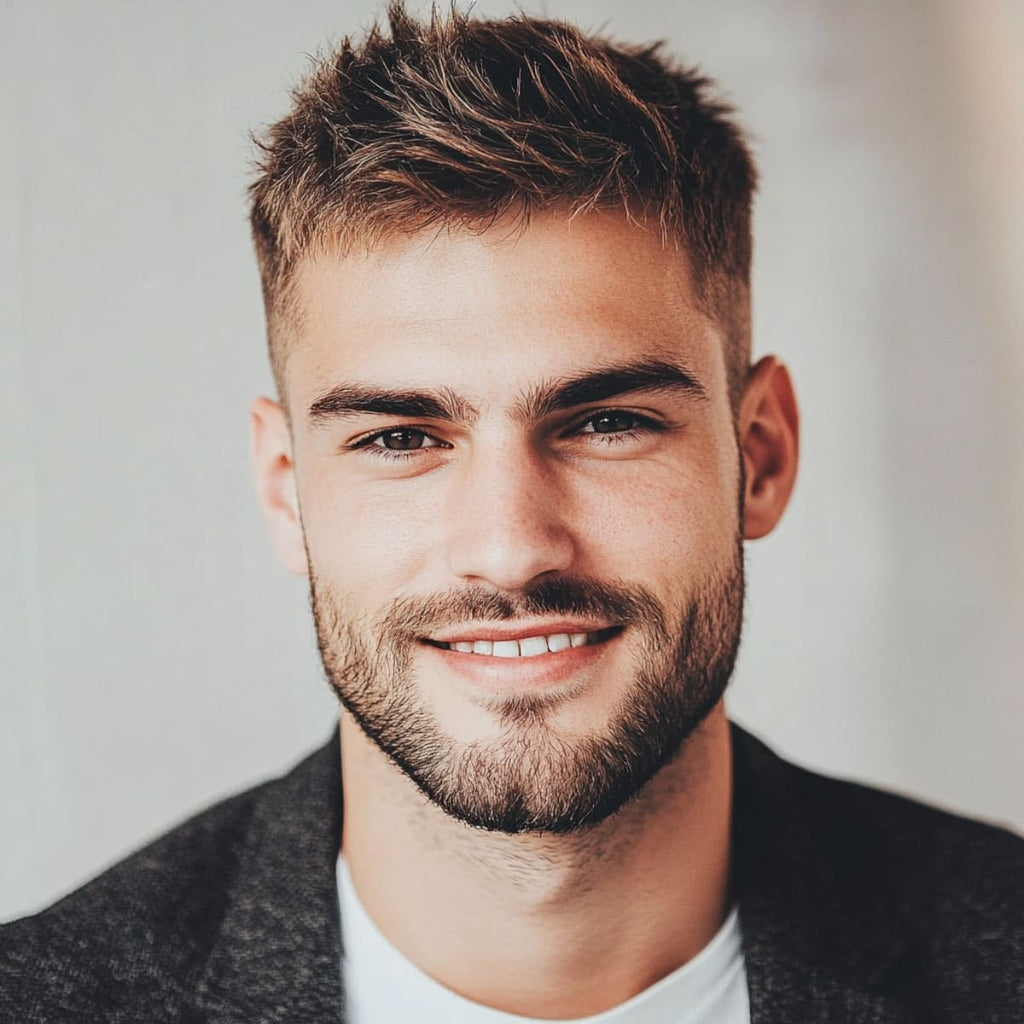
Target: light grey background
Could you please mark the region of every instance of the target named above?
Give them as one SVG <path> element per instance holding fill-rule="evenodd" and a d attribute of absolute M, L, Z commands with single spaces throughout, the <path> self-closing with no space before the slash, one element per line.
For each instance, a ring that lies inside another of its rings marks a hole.
<path fill-rule="evenodd" d="M 316 658 L 303 584 L 276 568 L 252 496 L 247 459 L 247 400 L 268 388 L 258 287 L 244 220 L 249 131 L 281 114 L 308 53 L 369 21 L 373 3 L 331 0 L 132 3 L 18 0 L 1 15 L 3 187 L 0 191 L 0 427 L 5 462 L 0 507 L 0 918 L 40 907 L 202 804 L 286 766 L 329 733 L 334 709 Z M 778 534 L 749 547 L 748 626 L 730 706 L 739 719 L 796 760 L 1024 828 L 1023 686 L 1024 558 L 1024 10 L 1016 0 L 749 0 L 557 0 L 527 6 L 632 40 L 667 37 L 673 50 L 718 78 L 753 133 L 764 180 L 756 224 L 756 350 L 780 352 L 792 365 L 803 410 L 803 465 L 793 504 Z M 482 14 L 507 13 L 505 2 L 478 2 Z"/>

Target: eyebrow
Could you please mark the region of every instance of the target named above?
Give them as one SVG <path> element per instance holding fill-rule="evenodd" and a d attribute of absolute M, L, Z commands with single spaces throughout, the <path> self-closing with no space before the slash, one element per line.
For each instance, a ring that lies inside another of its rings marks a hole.
<path fill-rule="evenodd" d="M 660 360 L 639 360 L 620 364 L 614 364 L 536 385 L 520 397 L 512 406 L 512 417 L 521 422 L 540 419 L 554 413 L 636 392 L 671 391 L 702 400 L 708 397 L 705 388 L 690 371 L 676 364 Z M 465 423 L 474 421 L 480 412 L 451 389 L 389 389 L 365 384 L 345 383 L 333 387 L 314 401 L 307 412 L 314 428 L 330 421 L 370 414 Z"/>
<path fill-rule="evenodd" d="M 396 390 L 361 384 L 342 384 L 332 388 L 313 402 L 308 411 L 309 418 L 314 427 L 338 418 L 348 418 L 366 414 L 374 414 L 408 418 L 421 418 L 455 422 L 465 422 L 476 418 L 479 412 L 449 389 L 433 390 Z"/>
<path fill-rule="evenodd" d="M 554 413 L 636 392 L 677 392 L 702 400 L 708 397 L 705 388 L 689 370 L 676 364 L 660 360 L 649 359 L 610 365 L 543 384 L 531 389 L 513 407 L 513 416 L 522 421 L 542 418 Z"/>

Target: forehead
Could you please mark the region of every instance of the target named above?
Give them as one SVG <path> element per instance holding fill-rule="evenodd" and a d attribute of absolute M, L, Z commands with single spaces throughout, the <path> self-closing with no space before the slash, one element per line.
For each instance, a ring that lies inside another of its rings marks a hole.
<path fill-rule="evenodd" d="M 623 215 L 601 212 L 571 218 L 556 213 L 534 216 L 527 227 L 501 221 L 482 231 L 453 228 L 392 237 L 369 250 L 305 261 L 296 268 L 293 296 L 300 317 L 289 338 L 286 377 L 293 414 L 312 395 L 343 380 L 400 386 L 449 387 L 488 401 L 501 401 L 502 386 L 527 388 L 532 380 L 578 372 L 588 366 L 640 358 L 683 361 L 711 391 L 724 389 L 724 366 L 718 332 L 697 303 L 687 258 L 681 248 L 662 244 L 657 232 L 633 225 Z"/>

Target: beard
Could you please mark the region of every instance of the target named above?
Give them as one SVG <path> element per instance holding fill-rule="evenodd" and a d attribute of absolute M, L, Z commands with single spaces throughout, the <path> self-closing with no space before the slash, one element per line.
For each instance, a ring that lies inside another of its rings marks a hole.
<path fill-rule="evenodd" d="M 722 697 L 733 670 L 741 632 L 744 586 L 742 544 L 737 538 L 729 565 L 705 579 L 673 617 L 648 589 L 635 584 L 568 576 L 541 582 L 513 595 L 480 587 L 429 597 L 397 599 L 374 623 L 347 613 L 345 601 L 311 572 L 310 595 L 321 658 L 330 687 L 364 733 L 439 809 L 470 826 L 507 833 L 570 833 L 596 825 L 628 803 L 676 755 Z M 460 743 L 446 733 L 416 686 L 413 665 L 420 640 L 441 627 L 469 620 L 502 621 L 530 615 L 577 615 L 622 624 L 636 641 L 633 677 L 606 724 L 588 736 L 566 738 L 550 722 L 552 709 L 572 697 L 563 693 L 493 696 L 488 704 L 503 728 L 497 740 Z"/>

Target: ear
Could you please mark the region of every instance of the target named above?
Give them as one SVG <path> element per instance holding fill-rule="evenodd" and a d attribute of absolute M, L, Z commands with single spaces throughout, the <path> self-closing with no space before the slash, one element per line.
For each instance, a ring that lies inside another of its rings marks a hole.
<path fill-rule="evenodd" d="M 795 396 L 788 370 L 776 357 L 766 355 L 750 371 L 740 408 L 739 423 L 739 442 L 745 470 L 744 521 L 744 539 L 755 539 L 766 535 L 775 527 L 787 505 L 795 482 L 798 460 L 799 420 Z"/>
<path fill-rule="evenodd" d="M 286 416 L 280 405 L 265 397 L 255 398 L 250 408 L 251 428 L 250 451 L 258 498 L 277 557 L 288 571 L 305 576 L 308 570 L 296 485 L 291 435 Z"/>

